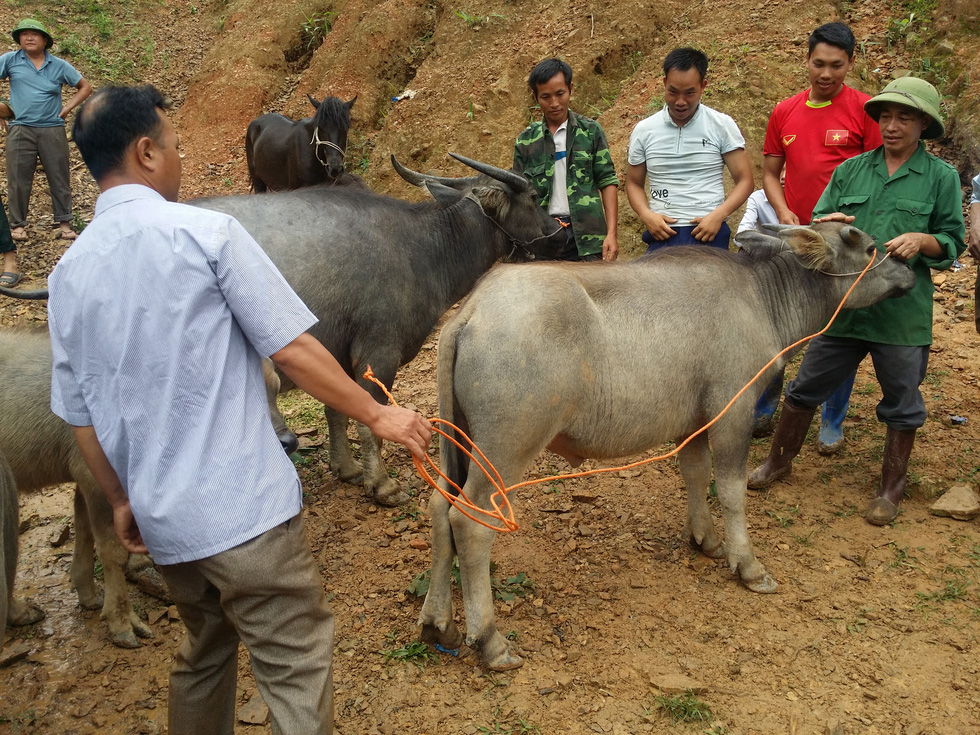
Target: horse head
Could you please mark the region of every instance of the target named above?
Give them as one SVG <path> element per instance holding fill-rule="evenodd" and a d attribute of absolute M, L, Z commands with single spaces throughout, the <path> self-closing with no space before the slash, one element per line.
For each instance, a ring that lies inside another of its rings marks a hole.
<path fill-rule="evenodd" d="M 316 110 L 313 120 L 313 135 L 310 142 L 317 160 L 324 168 L 330 178 L 337 179 L 343 174 L 348 132 L 351 122 L 350 111 L 356 101 L 357 95 L 347 103 L 336 97 L 327 96 L 319 103 L 308 94 L 308 99 Z"/>

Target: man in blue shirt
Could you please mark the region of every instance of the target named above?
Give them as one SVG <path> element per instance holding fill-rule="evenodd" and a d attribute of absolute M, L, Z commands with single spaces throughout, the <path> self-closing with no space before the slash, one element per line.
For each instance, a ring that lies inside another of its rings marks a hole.
<path fill-rule="evenodd" d="M 14 241 L 27 241 L 25 229 L 33 179 L 38 160 L 44 168 L 51 194 L 54 219 L 60 228 L 60 236 L 65 239 L 74 239 L 69 171 L 69 151 L 64 122 L 70 112 L 91 94 L 93 88 L 72 65 L 48 52 L 54 41 L 42 23 L 31 19 L 23 19 L 11 32 L 20 49 L 0 56 L 0 79 L 10 79 L 11 105 L 17 117 L 9 121 L 6 145 L 6 161 L 8 181 L 8 205 Z M 67 85 L 77 88 L 77 93 L 66 103 L 62 105 L 62 86 Z M 16 273 L 16 263 L 4 270 Z"/>
<path fill-rule="evenodd" d="M 312 396 L 368 426 L 378 437 L 399 442 L 421 457 L 429 441 L 430 425 L 415 412 L 379 404 L 346 375 L 331 354 L 306 331 L 316 320 L 250 235 L 231 216 L 176 203 L 182 173 L 177 132 L 163 111 L 169 105 L 154 87 L 113 87 L 98 91 L 75 119 L 72 136 L 101 191 L 92 222 L 61 259 L 49 278 L 49 319 L 53 357 L 51 410 L 72 425 L 85 460 L 113 508 L 116 531 L 128 551 L 153 553 L 188 632 L 171 671 L 168 719 L 170 735 L 216 735 L 234 731 L 238 647 L 243 641 L 250 652 L 257 685 L 272 714 L 273 733 L 331 733 L 333 619 L 306 536 L 301 513 L 302 492 L 294 467 L 281 449 L 267 414 L 260 357 L 270 356 L 284 373 Z"/>

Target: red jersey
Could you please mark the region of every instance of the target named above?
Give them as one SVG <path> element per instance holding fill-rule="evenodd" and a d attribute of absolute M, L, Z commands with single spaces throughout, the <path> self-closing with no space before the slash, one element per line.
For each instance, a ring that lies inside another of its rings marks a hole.
<path fill-rule="evenodd" d="M 813 106 L 808 101 L 809 89 L 777 104 L 769 119 L 764 147 L 764 154 L 786 157 L 785 196 L 789 209 L 795 213 L 803 225 L 810 222 L 814 206 L 828 184 L 834 169 L 845 160 L 881 145 L 880 126 L 864 112 L 864 103 L 869 99 L 867 95 L 844 85 L 841 90 L 830 102 Z"/>

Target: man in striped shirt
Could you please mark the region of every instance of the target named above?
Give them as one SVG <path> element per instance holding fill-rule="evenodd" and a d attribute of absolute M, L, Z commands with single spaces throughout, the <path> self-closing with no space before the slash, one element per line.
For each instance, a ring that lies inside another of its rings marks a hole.
<path fill-rule="evenodd" d="M 269 421 L 260 358 L 268 355 L 299 386 L 318 399 L 368 426 L 380 437 L 402 443 L 418 456 L 426 450 L 431 429 L 418 413 L 379 404 L 348 377 L 327 350 L 306 331 L 316 320 L 249 234 L 230 216 L 176 203 L 181 175 L 178 135 L 164 112 L 169 103 L 152 87 L 101 89 L 88 101 L 74 122 L 73 137 L 101 190 L 93 220 L 60 261 L 49 279 L 49 319 L 53 351 L 52 410 L 72 426 L 86 462 L 113 506 L 115 528 L 128 551 L 153 553 L 188 631 L 170 676 L 169 734 L 178 735 L 230 734 L 234 728 L 238 646 L 243 641 L 250 652 L 257 685 L 271 712 L 274 733 L 331 733 L 333 620 L 304 530 L 300 482 Z"/>

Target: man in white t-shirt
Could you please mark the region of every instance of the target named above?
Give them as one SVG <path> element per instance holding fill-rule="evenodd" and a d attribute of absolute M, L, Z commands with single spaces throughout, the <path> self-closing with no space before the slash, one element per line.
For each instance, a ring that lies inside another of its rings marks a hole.
<path fill-rule="evenodd" d="M 626 188 L 630 204 L 646 227 L 642 238 L 649 246 L 648 252 L 670 245 L 706 244 L 727 249 L 731 232 L 726 220 L 751 194 L 754 182 L 743 136 L 731 117 L 699 104 L 707 83 L 706 77 L 708 62 L 706 55 L 695 49 L 683 47 L 670 51 L 663 64 L 665 105 L 662 110 L 637 124 L 630 139 Z M 724 191 L 723 169 L 727 166 L 735 184 L 727 198 Z"/>

